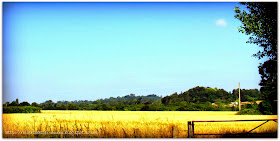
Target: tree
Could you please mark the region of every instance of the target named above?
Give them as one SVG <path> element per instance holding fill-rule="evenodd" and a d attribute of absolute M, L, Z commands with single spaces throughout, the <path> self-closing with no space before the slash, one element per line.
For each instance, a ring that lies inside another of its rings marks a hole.
<path fill-rule="evenodd" d="M 261 81 L 260 83 L 261 87 L 260 91 L 262 92 L 262 98 L 270 102 L 274 102 L 272 101 L 277 100 L 277 61 L 271 60 L 267 60 L 263 65 L 259 66 L 259 72 L 261 75 Z"/>
<path fill-rule="evenodd" d="M 55 109 L 58 110 L 67 110 L 67 105 L 66 105 L 61 102 L 57 102 L 55 105 Z"/>
<path fill-rule="evenodd" d="M 123 111 L 124 111 L 125 107 L 125 105 L 121 104 L 122 105 L 117 105 L 116 108 L 116 110 Z"/>
<path fill-rule="evenodd" d="M 16 101 L 12 101 L 12 103 L 8 105 L 11 106 L 18 106 L 18 103 Z"/>
<path fill-rule="evenodd" d="M 55 103 L 51 100 L 47 100 L 49 101 L 44 101 L 46 102 L 42 103 L 41 104 L 43 108 L 43 110 L 53 110 L 56 108 L 54 107 Z"/>
<path fill-rule="evenodd" d="M 142 97 L 139 97 L 136 102 L 136 104 L 141 104 Z"/>
<path fill-rule="evenodd" d="M 3 104 L 3 106 L 9 106 L 10 102 L 5 102 L 7 103 Z"/>
<path fill-rule="evenodd" d="M 260 64 L 259 69 L 259 73 L 261 76 L 261 81 L 259 84 L 261 87 L 260 91 L 264 100 L 273 103 L 273 101 L 277 99 L 277 2 L 242 2 L 241 4 L 246 6 L 247 10 L 241 11 L 239 7 L 235 7 L 235 11 L 236 13 L 235 18 L 239 19 L 242 23 L 238 31 L 247 34 L 245 35 L 250 35 L 249 40 L 245 43 L 252 43 L 257 45 L 263 48 L 263 51 L 258 51 L 256 54 L 252 55 L 258 58 L 258 59 L 267 58 L 268 60 Z M 277 108 L 277 106 L 273 106 L 273 108 Z"/>
<path fill-rule="evenodd" d="M 30 105 L 36 107 L 40 107 L 40 105 L 38 103 L 34 102 Z"/>
<path fill-rule="evenodd" d="M 150 108 L 149 105 L 147 105 L 143 106 L 140 110 L 141 111 L 149 111 Z"/>
<path fill-rule="evenodd" d="M 244 11 L 240 11 L 239 7 L 235 7 L 235 11 L 236 13 L 235 18 L 239 19 L 242 23 L 243 25 L 239 27 L 239 32 L 245 33 L 246 35 L 250 35 L 249 40 L 247 43 L 253 43 L 258 45 L 264 49 L 262 52 L 260 51 L 253 55 L 254 56 L 259 58 L 260 59 L 266 56 L 272 59 L 276 57 L 277 57 L 277 3 L 269 2 L 241 2 L 242 5 L 245 5 L 248 10 L 248 12 Z"/>
<path fill-rule="evenodd" d="M 80 108 L 74 104 L 70 102 L 68 102 L 67 107 L 68 110 L 78 110 Z"/>
<path fill-rule="evenodd" d="M 190 103 L 190 99 L 189 94 L 188 92 L 186 92 L 182 94 L 185 94 L 185 101 L 188 103 Z"/>
<path fill-rule="evenodd" d="M 27 102 L 22 102 L 18 105 L 23 106 L 29 106 L 31 105 Z"/>

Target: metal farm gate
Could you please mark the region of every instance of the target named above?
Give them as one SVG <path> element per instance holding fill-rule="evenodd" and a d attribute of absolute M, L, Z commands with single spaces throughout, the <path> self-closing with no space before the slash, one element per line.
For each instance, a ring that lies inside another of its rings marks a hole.
<path fill-rule="evenodd" d="M 195 136 L 196 135 L 232 135 L 230 136 L 235 135 L 242 135 L 240 136 L 249 135 L 253 135 L 251 134 L 259 135 L 263 134 L 264 136 L 264 134 L 268 135 L 269 134 L 277 137 L 277 133 L 251 133 L 251 132 L 265 124 L 270 121 L 273 121 L 277 123 L 277 120 L 279 119 L 262 119 L 258 120 L 228 120 L 212 121 L 188 121 L 188 138 L 194 138 Z M 265 122 L 250 130 L 244 133 L 228 134 L 220 134 L 210 133 L 200 134 L 195 134 L 195 123 L 198 122 L 241 122 L 244 121 L 265 121 Z"/>

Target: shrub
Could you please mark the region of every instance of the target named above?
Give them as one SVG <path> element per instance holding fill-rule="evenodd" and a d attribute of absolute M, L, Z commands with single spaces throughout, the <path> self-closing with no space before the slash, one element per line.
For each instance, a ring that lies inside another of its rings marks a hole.
<path fill-rule="evenodd" d="M 236 114 L 239 115 L 262 115 L 262 114 L 259 110 L 253 109 L 245 109 L 240 111 Z"/>
<path fill-rule="evenodd" d="M 125 107 L 125 105 L 118 105 L 114 108 L 116 108 L 116 110 L 120 111 L 124 111 Z"/>
<path fill-rule="evenodd" d="M 40 113 L 41 108 L 40 107 L 26 106 L 9 106 L 7 107 L 3 107 L 3 113 Z"/>
<path fill-rule="evenodd" d="M 260 112 L 263 114 L 268 115 L 275 114 L 273 112 L 273 108 L 271 103 L 267 101 L 264 101 L 260 103 L 259 106 Z M 274 106 L 277 107 L 277 106 L 278 105 Z"/>
<path fill-rule="evenodd" d="M 149 107 L 150 109 L 149 105 L 146 105 L 142 107 L 140 111 L 150 111 Z"/>
<path fill-rule="evenodd" d="M 103 103 L 104 104 L 98 104 L 92 109 L 97 110 L 112 110 L 112 107 L 108 105 Z"/>

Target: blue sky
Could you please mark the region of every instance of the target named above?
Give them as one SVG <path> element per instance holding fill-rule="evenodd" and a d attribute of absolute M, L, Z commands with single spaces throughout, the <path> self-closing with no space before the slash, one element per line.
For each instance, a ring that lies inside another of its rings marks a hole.
<path fill-rule="evenodd" d="M 245 43 L 249 37 L 236 30 L 242 23 L 234 18 L 234 7 L 240 5 L 236 3 L 193 3 L 189 2 L 181 3 L 110 3 L 103 2 L 83 3 L 11 3 L 3 2 L 3 102 L 12 101 L 18 98 L 20 102 L 24 101 L 40 103 L 50 99 L 54 101 L 63 100 L 93 100 L 112 97 L 122 96 L 132 93 L 139 95 L 155 94 L 165 96 L 176 92 L 180 93 L 197 86 L 222 88 L 228 91 L 238 87 L 238 82 L 242 83 L 240 87 L 246 89 L 259 88 L 260 76 L 258 72 L 258 64 L 263 61 L 251 56 L 261 48 Z"/>

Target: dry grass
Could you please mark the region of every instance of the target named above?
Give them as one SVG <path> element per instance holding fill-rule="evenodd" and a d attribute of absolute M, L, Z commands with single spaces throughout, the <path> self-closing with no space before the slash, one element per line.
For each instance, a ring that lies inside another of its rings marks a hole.
<path fill-rule="evenodd" d="M 212 112 L 213 111 L 206 112 L 161 111 L 153 112 L 155 111 L 76 111 L 61 111 L 43 110 L 42 113 L 22 114 L 3 114 L 3 138 L 32 138 L 36 137 L 57 138 L 175 138 L 187 138 L 187 121 L 198 120 L 227 120 L 260 119 L 277 119 L 277 115 L 235 115 L 237 112 L 222 112 L 218 111 Z M 208 123 L 195 123 L 195 133 L 239 133 L 249 131 L 264 122 L 262 121 L 258 121 L 256 122 L 230 122 Z M 270 121 L 251 133 L 261 133 L 268 132 L 273 133 L 277 132 L 277 122 Z M 198 137 L 222 137 L 220 136 L 195 136 Z M 33 133 L 37 130 L 37 134 Z"/>

